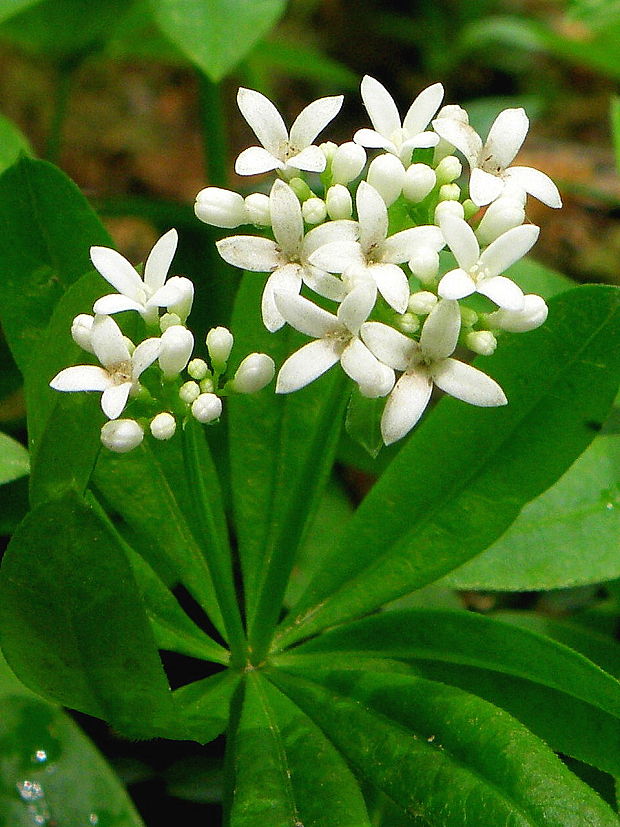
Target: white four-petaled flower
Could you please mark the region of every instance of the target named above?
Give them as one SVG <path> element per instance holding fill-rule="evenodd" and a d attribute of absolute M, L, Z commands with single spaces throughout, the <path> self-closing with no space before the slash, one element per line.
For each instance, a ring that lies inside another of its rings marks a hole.
<path fill-rule="evenodd" d="M 486 407 L 505 405 L 507 401 L 502 389 L 494 380 L 472 366 L 452 358 L 459 336 L 461 320 L 458 302 L 443 300 L 436 305 L 425 321 L 418 343 L 392 328 L 379 322 L 367 322 L 361 326 L 361 338 L 378 359 L 395 369 L 403 371 L 387 401 L 381 421 L 381 431 L 385 444 L 391 444 L 406 435 L 418 421 L 430 400 L 433 384 L 451 396 L 474 405 Z"/>
<path fill-rule="evenodd" d="M 257 236 L 233 236 L 217 241 L 217 248 L 223 259 L 234 266 L 250 271 L 271 273 L 265 285 L 262 298 L 262 315 L 264 324 L 269 331 L 273 332 L 284 326 L 284 320 L 274 301 L 274 292 L 298 294 L 301 288 L 302 281 L 319 294 L 336 300 L 343 297 L 341 281 L 310 263 L 311 254 L 320 246 L 337 239 L 351 241 L 357 237 L 357 223 L 349 220 L 330 221 L 315 228 L 304 235 L 304 225 L 300 202 L 290 186 L 283 181 L 277 179 L 272 186 L 270 197 L 270 210 L 275 241 Z"/>
<path fill-rule="evenodd" d="M 385 396 L 391 390 L 395 378 L 393 370 L 378 360 L 359 338 L 359 330 L 371 311 L 375 300 L 375 290 L 366 282 L 357 286 L 344 298 L 335 316 L 301 296 L 276 293 L 276 302 L 282 315 L 291 326 L 315 339 L 292 354 L 281 367 L 276 386 L 276 393 L 287 393 L 299 390 L 323 374 L 339 361 L 347 375 L 357 383 L 362 394 L 369 397 Z"/>
<path fill-rule="evenodd" d="M 446 241 L 457 261 L 459 267 L 445 274 L 438 285 L 438 294 L 445 299 L 460 299 L 477 292 L 488 297 L 499 306 L 508 310 L 518 311 L 522 310 L 524 298 L 521 290 L 514 282 L 500 274 L 527 253 L 538 238 L 539 228 L 534 225 L 523 225 L 512 228 L 498 237 L 481 253 L 477 238 L 469 224 L 458 216 L 446 214 L 441 217 L 440 226 Z"/>
<path fill-rule="evenodd" d="M 299 170 L 322 173 L 326 166 L 326 155 L 313 142 L 317 136 L 338 113 L 343 103 L 343 95 L 318 99 L 303 109 L 294 122 L 289 133 L 280 114 L 271 101 L 259 92 L 241 87 L 238 92 L 237 99 L 240 110 L 261 143 L 262 147 L 249 147 L 238 156 L 234 170 L 241 175 L 251 175 L 276 170 L 285 175 L 297 174 Z"/>
<path fill-rule="evenodd" d="M 530 194 L 550 207 L 559 208 L 562 204 L 557 187 L 547 175 L 533 168 L 521 166 L 510 166 L 522 145 L 529 127 L 529 121 L 523 108 L 510 108 L 500 112 L 490 129 L 485 143 L 470 125 L 452 118 L 437 118 L 433 123 L 434 130 L 443 138 L 462 152 L 470 164 L 471 174 L 469 187 L 471 200 L 478 206 L 487 205 L 500 196 L 507 185 L 513 185 Z"/>
<path fill-rule="evenodd" d="M 102 366 L 87 365 L 73 366 L 60 371 L 49 384 L 55 390 L 71 392 L 82 391 L 102 391 L 101 406 L 103 411 L 109 419 L 117 419 L 124 409 L 131 393 L 138 392 L 140 375 L 157 359 L 160 352 L 160 338 L 149 338 L 142 342 L 130 353 L 127 342 L 116 322 L 110 316 L 96 315 L 91 330 L 91 340 L 94 353 Z"/>

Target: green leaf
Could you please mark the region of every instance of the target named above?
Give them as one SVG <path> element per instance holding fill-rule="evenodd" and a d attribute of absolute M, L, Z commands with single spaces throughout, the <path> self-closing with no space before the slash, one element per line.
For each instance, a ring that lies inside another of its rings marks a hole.
<path fill-rule="evenodd" d="M 380 421 L 385 403 L 385 399 L 363 397 L 356 388 L 351 395 L 348 406 L 345 423 L 347 432 L 351 439 L 365 450 L 374 460 L 383 446 L 380 428 Z"/>
<path fill-rule="evenodd" d="M 228 823 L 233 827 L 253 827 L 258 824 L 267 824 L 271 827 L 292 827 L 303 824 L 307 827 L 371 827 L 360 789 L 345 762 L 319 728 L 285 696 L 254 672 L 247 681 L 240 718 L 234 734 L 234 776 L 230 780 L 234 793 Z"/>
<path fill-rule="evenodd" d="M 2 173 L 9 167 L 16 162 L 20 154 L 32 155 L 32 150 L 28 140 L 13 122 L 8 118 L 0 113 L 0 173 Z"/>
<path fill-rule="evenodd" d="M 73 182 L 59 170 L 47 162 L 23 158 L 0 177 L 0 258 L 3 270 L 0 286 L 0 317 L 13 355 L 23 374 L 37 350 L 58 299 L 69 286 L 92 268 L 89 258 L 89 245 L 110 245 L 110 239 L 94 212 Z"/>
<path fill-rule="evenodd" d="M 612 96 L 611 101 L 611 118 L 612 134 L 617 170 L 620 175 L 620 97 L 616 96 Z"/>
<path fill-rule="evenodd" d="M 201 743 L 206 743 L 214 739 L 226 729 L 229 723 L 231 701 L 240 681 L 240 674 L 226 670 L 199 681 L 194 682 L 174 691 L 173 696 L 180 719 L 191 734 L 191 738 Z"/>
<path fill-rule="evenodd" d="M 18 441 L 6 434 L 0 432 L 0 485 L 10 482 L 28 474 L 29 472 L 29 458 L 27 449 Z"/>
<path fill-rule="evenodd" d="M 100 824 L 113 824 L 117 827 L 142 827 L 143 823 L 117 777 L 90 741 L 63 711 L 35 696 L 14 677 L 0 653 L 0 703 L 2 710 L 0 721 L 0 824 L 10 827 L 30 827 L 34 824 L 83 825 L 95 822 L 94 815 Z"/>
<path fill-rule="evenodd" d="M 551 301 L 547 325 L 524 336 L 506 336 L 493 359 L 493 376 L 504 389 L 510 402 L 504 409 L 480 409 L 444 398 L 413 434 L 351 519 L 332 556 L 333 564 L 325 566 L 289 618 L 280 637 L 280 646 L 336 623 L 368 611 L 437 579 L 488 547 L 514 521 L 523 505 L 550 486 L 590 443 L 614 399 L 620 374 L 620 292 L 615 288 L 588 286 L 565 292 Z"/>
<path fill-rule="evenodd" d="M 12 16 L 17 14 L 29 7 L 41 2 L 43 0 L 0 0 L 0 22 L 4 21 Z"/>
<path fill-rule="evenodd" d="M 0 573 L 0 639 L 5 656 L 20 679 L 40 693 L 80 710 L 111 721 L 119 730 L 135 736 L 160 734 L 170 722 L 173 710 L 168 685 L 147 620 L 130 564 L 116 538 L 81 499 L 69 493 L 63 499 L 44 504 L 32 511 L 17 530 L 5 555 Z"/>
<path fill-rule="evenodd" d="M 506 271 L 506 275 L 518 284 L 525 293 L 536 293 L 547 300 L 556 295 L 577 286 L 577 282 L 562 274 L 530 258 L 526 257 L 513 265 Z"/>
<path fill-rule="evenodd" d="M 173 585 L 181 581 L 205 611 L 220 633 L 224 634 L 224 627 L 206 558 L 192 531 L 192 516 L 183 511 L 181 506 L 191 500 L 185 475 L 176 473 L 183 470 L 183 457 L 178 434 L 168 443 L 160 443 L 152 447 L 147 443 L 124 455 L 101 450 L 93 476 L 93 482 L 110 512 L 117 519 L 119 530 L 126 534 L 127 527 L 139 540 L 139 545 L 130 541 L 164 582 Z"/>
<path fill-rule="evenodd" d="M 614 579 L 620 576 L 620 559 L 618 553 L 618 538 L 620 534 L 620 436 L 598 437 L 556 484 L 525 507 L 510 528 L 485 552 L 449 574 L 442 582 L 447 587 L 466 590 L 527 591 L 572 587 Z"/>
<path fill-rule="evenodd" d="M 151 0 L 153 13 L 158 24 L 164 33 L 181 52 L 213 81 L 218 82 L 231 72 L 248 53 L 257 41 L 271 29 L 285 9 L 285 0 L 212 0 L 207 4 L 200 0 Z"/>
<path fill-rule="evenodd" d="M 289 574 L 297 552 L 310 526 L 332 466 L 348 391 L 341 375 L 332 371 L 300 391 L 285 397 L 275 395 L 271 387 L 252 397 L 233 396 L 229 400 L 229 435 L 232 496 L 249 625 L 255 651 L 260 651 L 265 646 L 278 618 Z M 265 330 L 260 320 L 260 298 L 264 282 L 257 274 L 249 273 L 244 279 L 238 295 L 232 322 L 236 335 L 236 352 L 244 354 L 255 349 L 270 354 L 278 366 L 300 344 L 300 337 L 289 329 L 274 335 Z"/>
<path fill-rule="evenodd" d="M 314 673 L 312 681 L 272 669 L 268 677 L 317 723 L 358 775 L 387 793 L 401 808 L 427 823 L 458 827 L 466 823 L 579 827 L 584 824 L 617 825 L 617 815 L 586 786 L 570 773 L 546 745 L 505 712 L 479 698 L 449 686 L 406 675 L 347 672 Z"/>
<path fill-rule="evenodd" d="M 359 79 L 357 74 L 344 65 L 329 57 L 310 45 L 297 42 L 293 43 L 282 40 L 269 39 L 260 41 L 253 50 L 249 59 L 251 65 L 262 73 L 270 73 L 276 68 L 288 76 L 311 80 L 336 88 L 353 91 L 357 89 Z"/>

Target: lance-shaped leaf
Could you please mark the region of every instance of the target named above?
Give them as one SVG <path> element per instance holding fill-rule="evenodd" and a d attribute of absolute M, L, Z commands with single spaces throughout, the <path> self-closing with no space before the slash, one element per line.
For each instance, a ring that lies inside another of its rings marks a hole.
<path fill-rule="evenodd" d="M 220 81 L 243 59 L 253 46 L 275 23 L 284 10 L 285 0 L 212 0 L 207 4 L 199 0 L 150 0 L 154 16 L 162 31 L 182 53 L 214 82 Z"/>
<path fill-rule="evenodd" d="M 543 742 L 508 714 L 489 703 L 452 687 L 410 676 L 348 672 L 315 673 L 312 681 L 273 669 L 268 673 L 271 680 L 314 720 L 359 775 L 388 794 L 406 813 L 427 823 L 458 827 L 466 823 L 556 827 L 582 824 L 617 825 L 617 815 L 589 787 L 575 777 Z"/>
<path fill-rule="evenodd" d="M 259 823 L 273 827 L 292 827 L 302 824 L 306 827 L 371 827 L 360 788 L 346 763 L 318 726 L 285 696 L 256 673 L 247 682 L 241 711 L 234 733 L 234 756 L 231 762 L 235 772 L 229 783 L 234 789 L 227 823 L 236 827 L 253 827 Z"/>
<path fill-rule="evenodd" d="M 491 545 L 515 519 L 523 505 L 553 484 L 591 441 L 614 399 L 620 374 L 620 292 L 617 288 L 588 286 L 574 289 L 551 300 L 548 324 L 526 335 L 508 337 L 493 358 L 493 375 L 505 391 L 510 403 L 500 410 L 478 409 L 445 398 L 418 428 L 351 519 L 333 555 L 287 620 L 278 644 L 282 646 L 322 628 L 369 611 L 440 577 Z"/>
<path fill-rule="evenodd" d="M 21 478 L 29 473 L 29 461 L 28 452 L 24 446 L 19 442 L 5 433 L 0 433 L 0 485 Z"/>
<path fill-rule="evenodd" d="M 43 504 L 32 511 L 17 530 L 6 553 L 0 573 L 0 638 L 7 660 L 20 679 L 40 693 L 67 705 L 111 721 L 119 730 L 133 735 L 150 736 L 167 732 L 174 719 L 171 695 L 130 565 L 116 538 L 88 505 L 75 494 L 68 493 L 62 499 Z"/>

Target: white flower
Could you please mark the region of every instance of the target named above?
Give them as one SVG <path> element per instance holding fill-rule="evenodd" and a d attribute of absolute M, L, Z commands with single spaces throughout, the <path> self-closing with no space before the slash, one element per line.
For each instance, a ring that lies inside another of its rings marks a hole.
<path fill-rule="evenodd" d="M 475 232 L 480 243 L 484 245 L 489 244 L 505 232 L 514 227 L 520 226 L 525 220 L 525 211 L 523 202 L 519 199 L 504 194 L 489 205 Z"/>
<path fill-rule="evenodd" d="M 392 97 L 383 85 L 372 77 L 365 75 L 361 84 L 361 95 L 374 129 L 361 129 L 354 134 L 354 141 L 366 147 L 384 149 L 398 157 L 403 164 L 409 164 L 413 148 L 435 147 L 439 140 L 436 134 L 424 131 L 435 114 L 443 98 L 444 91 L 441 84 L 437 83 L 422 91 L 412 103 L 402 123 L 395 103 Z"/>
<path fill-rule="evenodd" d="M 244 199 L 239 193 L 217 187 L 208 187 L 203 189 L 197 194 L 194 209 L 196 216 L 202 221 L 210 225 L 222 228 L 235 228 L 244 223 L 248 223 L 249 219 Z"/>
<path fill-rule="evenodd" d="M 110 450 L 117 453 L 125 453 L 131 451 L 141 443 L 145 434 L 139 423 L 131 419 L 116 419 L 105 423 L 101 429 L 101 441 L 104 446 Z"/>
<path fill-rule="evenodd" d="M 378 290 L 389 305 L 398 313 L 405 313 L 409 298 L 409 287 L 407 277 L 398 264 L 409 261 L 419 249 L 431 249 L 438 252 L 445 244 L 441 230 L 433 226 L 420 226 L 404 230 L 388 238 L 388 212 L 384 201 L 377 191 L 363 180 L 358 187 L 356 196 L 359 230 L 359 242 L 342 238 L 319 247 L 308 259 L 311 264 L 332 273 L 343 273 L 351 268 L 375 282 Z"/>
<path fill-rule="evenodd" d="M 172 325 L 165 330 L 160 338 L 159 365 L 165 377 L 170 378 L 179 374 L 186 366 L 191 356 L 194 345 L 194 338 L 192 332 L 182 325 Z"/>
<path fill-rule="evenodd" d="M 69 367 L 63 370 L 52 379 L 50 386 L 55 390 L 71 392 L 82 391 L 102 391 L 101 408 L 109 419 L 115 419 L 120 416 L 128 400 L 130 393 L 136 393 L 139 388 L 139 377 L 158 357 L 161 343 L 159 338 L 150 338 L 140 343 L 131 354 L 121 330 L 111 317 L 103 315 L 96 315 L 92 327 L 92 343 L 94 352 L 102 366 L 85 365 Z"/>
<path fill-rule="evenodd" d="M 257 236 L 234 236 L 218 241 L 216 246 L 223 259 L 234 266 L 256 272 L 272 272 L 264 287 L 262 299 L 262 315 L 264 324 L 269 331 L 274 332 L 283 326 L 284 320 L 277 308 L 274 299 L 274 291 L 298 294 L 303 280 L 312 290 L 323 296 L 337 300 L 344 295 L 341 281 L 309 263 L 310 256 L 321 244 L 338 239 L 353 240 L 357 235 L 357 223 L 352 221 L 340 221 L 328 222 L 313 229 L 304 236 L 304 225 L 301 207 L 299 200 L 290 186 L 281 180 L 276 180 L 272 187 L 270 197 L 270 210 L 275 241 Z"/>
<path fill-rule="evenodd" d="M 206 337 L 206 343 L 209 355 L 215 367 L 220 371 L 224 370 L 232 349 L 234 342 L 234 336 L 228 328 L 222 326 L 218 326 L 209 330 Z"/>
<path fill-rule="evenodd" d="M 335 148 L 331 160 L 331 181 L 332 185 L 340 184 L 345 186 L 359 176 L 366 163 L 366 153 L 362 146 L 353 142 L 347 142 Z"/>
<path fill-rule="evenodd" d="M 299 171 L 322 172 L 326 166 L 326 155 L 313 142 L 317 136 L 338 113 L 342 105 L 343 96 L 326 97 L 315 101 L 303 109 L 294 122 L 289 133 L 279 111 L 263 94 L 253 90 L 240 87 L 237 97 L 239 109 L 263 146 L 247 148 L 236 159 L 235 170 L 239 175 L 252 175 L 277 170 L 287 175 Z"/>
<path fill-rule="evenodd" d="M 513 282 L 500 274 L 527 253 L 537 240 L 540 228 L 533 225 L 524 225 L 513 228 L 502 234 L 481 253 L 478 241 L 471 227 L 461 218 L 445 214 L 441 219 L 440 226 L 447 243 L 455 257 L 459 267 L 445 274 L 439 283 L 438 292 L 441 297 L 447 299 L 460 299 L 477 292 L 488 297 L 500 307 L 515 311 L 521 310 L 524 300 L 522 290 Z"/>
<path fill-rule="evenodd" d="M 229 386 L 232 391 L 245 394 L 254 393 L 260 390 L 272 381 L 275 371 L 275 365 L 273 359 L 265 353 L 251 353 L 242 360 Z"/>
<path fill-rule="evenodd" d="M 520 311 L 501 309 L 485 316 L 486 322 L 491 328 L 514 332 L 526 332 L 537 328 L 545 322 L 548 314 L 548 308 L 543 298 L 535 294 L 524 295 L 524 304 Z"/>
<path fill-rule="evenodd" d="M 189 281 L 176 277 L 165 284 L 168 272 L 177 247 L 178 237 L 176 230 L 172 229 L 165 234 L 157 241 L 146 260 L 143 279 L 127 259 L 113 249 L 104 247 L 91 247 L 90 254 L 93 265 L 106 280 L 117 290 L 118 294 L 106 295 L 95 302 L 93 309 L 96 314 L 108 315 L 127 310 L 137 310 L 148 324 L 155 324 L 158 314 L 157 308 L 161 306 L 169 307 L 181 299 L 180 291 L 186 290 L 186 286 L 176 283 Z"/>
<path fill-rule="evenodd" d="M 94 354 L 92 343 L 92 326 L 94 319 L 93 315 L 85 314 L 80 314 L 73 319 L 71 330 L 71 335 L 76 344 L 86 351 Z"/>
<path fill-rule="evenodd" d="M 381 421 L 381 431 L 385 444 L 391 444 L 406 435 L 419 420 L 429 401 L 433 384 L 456 398 L 474 405 L 486 407 L 504 405 L 507 401 L 502 389 L 494 380 L 475 368 L 452 358 L 458 339 L 461 321 L 459 306 L 456 301 L 443 300 L 437 304 L 425 321 L 419 343 L 388 326 L 378 322 L 366 322 L 361 329 L 361 336 L 368 347 L 381 361 L 395 369 L 403 371 L 387 401 Z"/>
<path fill-rule="evenodd" d="M 471 167 L 470 198 L 478 206 L 489 204 L 501 195 L 507 183 L 513 184 L 549 206 L 559 208 L 562 204 L 558 189 L 548 176 L 532 167 L 509 166 L 521 148 L 530 124 L 523 108 L 511 108 L 502 111 L 491 126 L 487 139 L 484 144 L 474 129 L 467 124 L 452 118 L 437 118 L 433 123 L 436 132 L 460 150 L 467 159 Z"/>
<path fill-rule="evenodd" d="M 191 408 L 192 414 L 197 421 L 203 424 L 211 422 L 218 418 L 221 414 L 222 410 L 222 403 L 220 398 L 212 392 L 200 394 L 193 402 Z"/>
<path fill-rule="evenodd" d="M 170 439 L 174 436 L 176 429 L 176 419 L 168 412 L 161 412 L 154 417 L 150 423 L 150 430 L 152 435 L 155 439 L 164 441 Z"/>
<path fill-rule="evenodd" d="M 359 330 L 374 306 L 375 292 L 372 286 L 366 283 L 357 286 L 346 296 L 338 308 L 336 316 L 300 296 L 288 294 L 276 294 L 276 301 L 283 316 L 291 326 L 316 340 L 303 346 L 289 357 L 281 367 L 276 384 L 276 393 L 290 393 L 305 386 L 323 374 L 339 361 L 347 375 L 358 383 L 361 394 L 370 397 L 384 396 L 391 390 L 395 377 L 392 369 L 383 364 L 373 355 L 359 338 Z"/>

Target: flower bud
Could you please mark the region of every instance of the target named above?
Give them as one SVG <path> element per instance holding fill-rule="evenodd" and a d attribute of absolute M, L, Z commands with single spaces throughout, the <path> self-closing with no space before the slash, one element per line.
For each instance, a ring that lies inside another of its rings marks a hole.
<path fill-rule="evenodd" d="M 169 412 L 161 412 L 153 418 L 150 424 L 150 430 L 153 437 L 159 440 L 169 440 L 174 434 L 176 430 L 176 420 Z"/>
<path fill-rule="evenodd" d="M 327 211 L 325 202 L 321 199 L 317 197 L 311 197 L 302 203 L 302 213 L 304 221 L 308 224 L 319 224 L 323 222 L 327 216 Z"/>
<path fill-rule="evenodd" d="M 207 364 L 203 359 L 197 358 L 190 361 L 187 367 L 187 372 L 194 380 L 199 381 L 203 380 L 209 373 L 209 369 Z"/>
<path fill-rule="evenodd" d="M 273 378 L 275 371 L 275 365 L 272 358 L 263 353 L 251 353 L 240 364 L 230 385 L 230 389 L 238 393 L 253 393 L 259 391 L 268 384 Z"/>
<path fill-rule="evenodd" d="M 477 323 L 479 317 L 477 313 L 473 309 L 466 306 L 460 305 L 459 310 L 460 308 L 461 321 L 463 327 L 471 327 Z"/>
<path fill-rule="evenodd" d="M 101 441 L 104 446 L 110 450 L 117 453 L 125 453 L 130 451 L 136 447 L 142 442 L 144 434 L 142 427 L 134 420 L 130 419 L 117 419 L 106 422 L 101 429 Z"/>
<path fill-rule="evenodd" d="M 525 219 L 525 211 L 523 206 L 519 201 L 502 196 L 489 205 L 476 231 L 476 235 L 480 243 L 484 245 L 489 244 L 505 232 L 522 224 Z"/>
<path fill-rule="evenodd" d="M 306 200 L 314 196 L 314 194 L 306 182 L 306 181 L 299 177 L 294 177 L 289 181 L 289 185 L 302 204 Z"/>
<path fill-rule="evenodd" d="M 377 190 L 388 207 L 395 202 L 402 192 L 406 174 L 403 164 L 397 157 L 391 154 L 384 154 L 376 157 L 369 166 L 367 176 L 367 183 Z"/>
<path fill-rule="evenodd" d="M 319 148 L 324 154 L 326 159 L 326 163 L 329 163 L 332 159 L 338 147 L 336 143 L 332 141 L 328 141 L 320 144 Z"/>
<path fill-rule="evenodd" d="M 524 295 L 524 307 L 519 311 L 500 309 L 485 316 L 485 321 L 491 328 L 514 332 L 526 332 L 541 326 L 546 320 L 548 313 L 548 308 L 543 298 L 535 294 Z"/>
<path fill-rule="evenodd" d="M 361 146 L 351 141 L 338 146 L 333 155 L 331 168 L 332 178 L 332 183 L 346 185 L 359 176 L 365 166 L 367 157 L 365 149 Z"/>
<path fill-rule="evenodd" d="M 481 208 L 475 204 L 471 199 L 467 198 L 462 202 L 464 213 L 464 220 L 468 221 L 472 218 L 479 213 Z"/>
<path fill-rule="evenodd" d="M 88 352 L 94 354 L 95 352 L 92 345 L 92 326 L 94 319 L 93 315 L 84 314 L 80 314 L 73 319 L 71 330 L 71 335 L 76 344 Z"/>
<path fill-rule="evenodd" d="M 193 381 L 188 381 L 183 384 L 179 390 L 179 396 L 181 400 L 187 404 L 193 403 L 200 393 L 200 388 L 197 382 Z"/>
<path fill-rule="evenodd" d="M 248 195 L 245 199 L 245 206 L 248 222 L 258 226 L 266 227 L 271 225 L 271 217 L 269 196 L 263 193 L 255 193 Z"/>
<path fill-rule="evenodd" d="M 353 211 L 352 198 L 348 189 L 343 184 L 336 184 L 329 188 L 326 195 L 326 205 L 328 214 L 331 220 L 346 219 L 350 219 Z"/>
<path fill-rule="evenodd" d="M 435 224 L 439 225 L 442 217 L 447 214 L 454 215 L 460 218 L 464 218 L 464 209 L 462 204 L 456 200 L 445 200 L 438 203 L 434 214 L 434 220 Z"/>
<path fill-rule="evenodd" d="M 161 347 L 159 357 L 159 365 L 165 377 L 170 378 L 180 373 L 186 366 L 193 350 L 194 344 L 193 334 L 186 328 L 180 325 L 175 325 L 167 329 L 161 336 Z"/>
<path fill-rule="evenodd" d="M 431 248 L 421 247 L 413 256 L 409 262 L 409 266 L 413 275 L 417 277 L 423 284 L 430 283 L 435 279 L 438 273 L 440 262 L 438 253 Z"/>
<path fill-rule="evenodd" d="M 198 422 L 205 424 L 215 420 L 221 415 L 222 409 L 222 403 L 220 398 L 213 393 L 201 393 L 193 403 L 191 409 L 192 414 Z"/>
<path fill-rule="evenodd" d="M 212 362 L 218 371 L 223 371 L 233 346 L 234 338 L 232 333 L 226 327 L 218 326 L 209 330 L 206 339 L 207 348 Z"/>
<path fill-rule="evenodd" d="M 449 184 L 445 184 L 440 187 L 439 194 L 439 201 L 459 201 L 461 193 L 460 188 L 457 184 L 453 183 Z"/>
<path fill-rule="evenodd" d="M 438 299 L 436 295 L 428 291 L 419 291 L 410 296 L 408 304 L 408 310 L 413 313 L 420 315 L 428 315 L 433 309 L 437 303 Z"/>
<path fill-rule="evenodd" d="M 213 378 L 210 376 L 200 381 L 200 393 L 214 393 L 215 389 L 215 384 Z"/>
<path fill-rule="evenodd" d="M 173 326 L 182 324 L 181 320 L 177 314 L 171 313 L 164 313 L 160 318 L 159 322 L 161 333 L 165 332 L 168 328 Z"/>
<path fill-rule="evenodd" d="M 497 340 L 491 332 L 486 330 L 480 331 L 472 331 L 465 336 L 465 344 L 469 349 L 478 354 L 488 356 L 493 354 L 497 345 Z"/>
<path fill-rule="evenodd" d="M 462 165 L 459 159 L 453 155 L 448 155 L 440 161 L 435 170 L 438 184 L 442 185 L 452 183 L 462 175 Z"/>
<path fill-rule="evenodd" d="M 243 197 L 235 192 L 216 187 L 207 187 L 199 192 L 196 199 L 194 210 L 197 217 L 202 221 L 213 226 L 224 228 L 235 228 L 248 221 Z"/>
<path fill-rule="evenodd" d="M 405 333 L 414 333 L 419 329 L 420 325 L 418 317 L 414 313 L 407 312 L 407 313 L 396 316 L 396 323 L 399 329 L 400 330 Z"/>
<path fill-rule="evenodd" d="M 440 109 L 437 115 L 437 119 L 448 118 L 465 124 L 469 124 L 469 118 L 468 114 L 463 108 L 458 105 L 446 105 Z M 439 142 L 435 148 L 434 152 L 433 163 L 438 164 L 443 158 L 452 154 L 454 147 L 451 143 L 441 137 Z"/>
<path fill-rule="evenodd" d="M 170 299 L 165 306 L 169 312 L 178 316 L 183 324 L 191 311 L 194 295 L 194 286 L 191 280 L 185 277 L 173 276 L 167 280 L 165 287 L 171 292 Z"/>
<path fill-rule="evenodd" d="M 423 200 L 432 190 L 436 184 L 436 173 L 432 168 L 425 164 L 417 163 L 409 166 L 406 171 L 402 191 L 405 198 L 413 203 L 417 203 Z"/>

